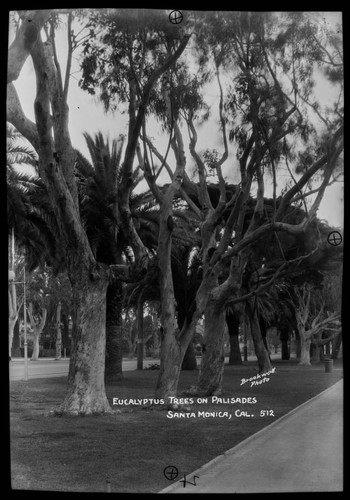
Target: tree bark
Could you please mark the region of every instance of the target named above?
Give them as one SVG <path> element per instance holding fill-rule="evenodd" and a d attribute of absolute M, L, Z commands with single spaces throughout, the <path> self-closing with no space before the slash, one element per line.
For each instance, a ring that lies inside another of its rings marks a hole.
<path fill-rule="evenodd" d="M 229 364 L 232 365 L 240 365 L 242 364 L 242 360 L 239 341 L 239 336 L 237 335 L 231 335 L 229 336 L 230 344 L 230 349 Z"/>
<path fill-rule="evenodd" d="M 57 306 L 56 323 L 56 352 L 55 359 L 57 360 L 61 359 L 62 353 L 62 341 L 61 320 L 61 303 L 59 302 Z"/>
<path fill-rule="evenodd" d="M 309 360 L 313 363 L 319 363 L 321 362 L 321 358 L 320 349 L 321 349 L 318 345 L 312 344 L 311 347 L 311 360 Z"/>
<path fill-rule="evenodd" d="M 32 310 L 32 302 L 29 306 L 28 313 L 30 318 L 31 326 L 33 329 L 33 333 L 34 337 L 33 342 L 33 350 L 31 358 L 32 361 L 35 361 L 39 359 L 40 341 L 40 336 L 44 328 L 46 320 L 47 314 L 47 309 L 43 307 L 41 320 L 38 322 L 35 321 Z"/>
<path fill-rule="evenodd" d="M 74 416 L 104 413 L 112 412 L 106 396 L 104 379 L 105 365 L 105 352 L 106 336 L 105 332 L 106 314 L 106 297 L 108 282 L 108 275 L 107 270 L 100 266 L 98 272 L 90 276 L 83 270 L 76 269 L 76 273 L 72 280 L 74 309 L 73 322 L 72 347 L 70 360 L 67 391 L 63 402 L 53 411 L 60 415 L 65 414 Z"/>
<path fill-rule="evenodd" d="M 69 319 L 67 314 L 63 311 L 62 311 L 61 315 L 63 327 L 62 332 L 62 337 L 63 349 L 66 349 L 66 356 L 68 350 L 68 357 L 70 352 L 69 337 Z"/>
<path fill-rule="evenodd" d="M 50 10 L 40 10 L 38 11 L 28 11 L 21 16 L 23 22 L 22 22 L 15 39 L 12 43 L 9 49 L 8 60 L 8 68 L 7 83 L 17 79 L 25 62 L 28 57 L 30 52 L 37 40 L 39 32 L 50 15 Z"/>
<path fill-rule="evenodd" d="M 11 359 L 12 346 L 13 342 L 14 329 L 18 319 L 18 309 L 17 305 L 16 286 L 13 282 L 9 287 L 8 294 L 9 316 L 9 333 L 8 342 L 9 340 L 8 347 L 9 359 Z"/>
<path fill-rule="evenodd" d="M 12 352 L 11 357 L 21 357 L 20 346 L 20 336 L 19 321 L 17 321 L 14 326 L 13 338 L 12 347 Z"/>
<path fill-rule="evenodd" d="M 161 323 L 163 337 L 161 345 L 160 366 L 155 394 L 155 398 L 162 398 L 166 400 L 171 396 L 176 396 L 182 361 L 189 343 L 192 338 L 194 329 L 193 324 L 185 334 L 179 331 L 176 315 L 176 307 L 171 262 L 171 253 L 173 222 L 173 210 L 172 206 L 174 197 L 181 187 L 186 165 L 186 160 L 181 132 L 175 120 L 173 124 L 174 132 L 174 138 L 172 145 L 176 158 L 176 169 L 171 183 L 164 196 L 160 195 L 154 182 L 149 182 L 151 188 L 160 203 L 159 231 L 158 244 L 158 264 L 160 272 Z M 146 177 L 149 181 L 151 173 L 146 167 L 145 171 Z"/>
<path fill-rule="evenodd" d="M 197 361 L 195 351 L 195 349 L 192 340 L 189 344 L 187 349 L 183 360 L 181 369 L 184 370 L 189 370 L 187 371 L 196 370 L 197 368 Z"/>
<path fill-rule="evenodd" d="M 311 339 L 306 337 L 302 331 L 301 333 L 301 351 L 299 365 L 306 366 L 311 366 L 310 357 L 310 353 Z"/>
<path fill-rule="evenodd" d="M 155 329 L 153 333 L 153 357 L 157 358 L 159 355 L 159 342 L 158 333 L 156 329 Z"/>
<path fill-rule="evenodd" d="M 272 368 L 270 360 L 269 354 L 264 344 L 262 336 L 260 331 L 260 327 L 258 319 L 257 312 L 254 308 L 252 303 L 247 303 L 251 333 L 251 335 L 253 340 L 255 352 L 258 360 L 259 373 L 263 373 L 268 371 Z"/>
<path fill-rule="evenodd" d="M 334 360 L 338 359 L 338 357 L 342 340 L 342 336 L 341 333 L 333 340 L 332 351 L 332 359 Z"/>
<path fill-rule="evenodd" d="M 188 371 L 197 369 L 197 361 L 196 357 L 195 348 L 192 341 L 191 341 L 188 346 L 183 359 L 182 363 L 181 370 L 184 370 Z M 180 332 L 186 320 L 186 312 L 182 310 L 181 312 L 178 309 L 177 320 L 178 325 Z"/>
<path fill-rule="evenodd" d="M 39 359 L 40 345 L 40 334 L 37 328 L 35 326 L 33 329 L 33 348 L 32 352 L 31 361 L 35 361 Z"/>
<path fill-rule="evenodd" d="M 15 318 L 13 318 L 9 317 L 9 342 L 8 349 L 9 359 L 11 359 L 12 355 L 12 350 L 14 331 L 15 325 L 17 321 L 17 317 Z"/>
<path fill-rule="evenodd" d="M 242 359 L 240 350 L 239 339 L 239 325 L 240 321 L 237 313 L 230 312 L 228 311 L 226 315 L 226 321 L 228 328 L 230 346 L 229 365 L 238 365 L 242 364 Z"/>
<path fill-rule="evenodd" d="M 295 344 L 296 354 L 296 359 L 299 359 L 300 361 L 301 353 L 301 340 L 299 332 L 297 336 L 296 334 Z"/>
<path fill-rule="evenodd" d="M 224 359 L 225 361 L 224 348 L 225 311 L 217 307 L 215 301 L 209 299 L 205 312 L 204 339 L 204 350 L 200 367 L 197 392 L 200 396 L 220 395 L 222 391 L 222 384 L 224 368 Z"/>
<path fill-rule="evenodd" d="M 119 280 L 108 284 L 106 303 L 106 345 L 105 368 L 105 378 L 115 377 L 119 379 L 123 377 L 122 367 L 123 355 L 123 332 L 121 326 L 122 300 L 122 284 Z"/>
<path fill-rule="evenodd" d="M 184 353 L 181 352 L 180 344 L 174 334 L 170 335 L 165 333 L 161 344 L 160 367 L 155 394 L 155 398 L 162 398 L 167 401 L 170 396 L 176 396 L 181 369 L 181 364 Z"/>

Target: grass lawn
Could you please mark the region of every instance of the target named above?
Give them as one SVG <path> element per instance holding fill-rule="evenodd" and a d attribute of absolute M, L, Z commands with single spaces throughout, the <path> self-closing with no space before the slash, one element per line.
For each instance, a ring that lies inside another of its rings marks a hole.
<path fill-rule="evenodd" d="M 72 417 L 61 417 L 49 415 L 49 410 L 64 399 L 67 377 L 24 381 L 12 381 L 10 385 L 10 423 L 12 488 L 26 490 L 106 492 L 106 476 L 110 478 L 112 492 L 124 492 L 155 493 L 171 484 L 164 476 L 163 469 L 170 464 L 179 468 L 179 480 L 186 471 L 187 475 L 291 410 L 337 382 L 343 375 L 341 361 L 335 362 L 333 373 L 325 373 L 323 364 L 307 368 L 298 366 L 293 362 L 275 362 L 276 372 L 270 375 L 268 382 L 252 387 L 250 383 L 241 384 L 241 379 L 256 375 L 256 363 L 248 362 L 240 366 L 225 366 L 223 398 L 256 397 L 257 404 L 211 404 L 190 404 L 191 412 L 206 411 L 228 411 L 233 418 L 167 418 L 167 410 L 145 409 L 139 406 L 113 406 L 122 412 L 106 416 Z M 112 398 L 153 398 L 158 370 L 126 371 L 123 379 L 109 384 L 106 388 L 108 399 L 112 404 Z M 196 383 L 198 372 L 182 372 L 178 395 Z M 245 411 L 255 417 L 238 417 L 234 414 L 237 409 Z M 275 416 L 259 417 L 260 410 L 273 410 Z"/>

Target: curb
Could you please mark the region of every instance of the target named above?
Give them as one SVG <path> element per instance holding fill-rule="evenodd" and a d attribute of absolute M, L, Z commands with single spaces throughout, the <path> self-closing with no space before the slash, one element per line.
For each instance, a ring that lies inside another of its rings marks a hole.
<path fill-rule="evenodd" d="M 264 427 L 244 440 L 222 454 L 216 457 L 196 470 L 192 472 L 186 474 L 186 476 L 199 475 L 200 473 L 205 471 L 213 465 L 222 460 L 226 457 L 231 455 L 238 451 L 243 447 L 258 437 L 264 432 L 274 426 L 278 424 L 285 419 L 303 407 L 311 403 L 315 400 L 324 395 L 332 389 L 338 384 L 343 381 L 343 378 L 320 393 L 296 407 L 270 424 Z M 176 489 L 178 489 L 179 485 L 179 481 L 178 481 L 156 493 L 158 494 L 169 493 Z"/>

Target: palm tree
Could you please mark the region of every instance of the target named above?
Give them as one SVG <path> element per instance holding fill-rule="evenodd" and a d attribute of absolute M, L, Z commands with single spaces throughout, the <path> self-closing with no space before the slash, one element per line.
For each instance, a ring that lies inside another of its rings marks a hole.
<path fill-rule="evenodd" d="M 121 162 L 121 157 L 124 140 L 124 135 L 110 143 L 100 132 L 93 137 L 87 133 L 83 133 L 91 158 L 91 162 L 77 150 L 76 176 L 78 181 L 81 216 L 93 251 L 98 261 L 110 265 L 120 265 L 128 263 L 133 268 L 134 260 L 129 241 L 122 229 L 122 219 L 124 215 L 118 203 L 120 198 L 120 183 L 123 173 Z M 117 274 L 111 272 L 111 278 L 107 291 L 106 332 L 106 376 L 122 377 L 122 340 L 121 319 L 123 296 L 123 282 Z M 138 195 L 134 192 L 143 177 L 139 167 L 134 172 L 131 180 L 133 193 L 130 199 L 130 211 L 139 234 L 151 254 L 155 250 L 157 243 L 158 212 L 150 191 Z"/>
<path fill-rule="evenodd" d="M 37 156 L 33 150 L 22 144 L 22 136 L 12 127 L 7 126 L 7 206 L 8 228 L 9 234 L 13 232 L 19 250 L 25 250 L 26 260 L 30 272 L 39 265 L 45 262 L 57 269 L 64 267 L 64 253 L 58 244 L 55 236 L 58 230 L 49 196 L 42 180 L 36 173 Z M 32 167 L 32 172 L 26 172 L 21 169 L 27 166 Z"/>
<path fill-rule="evenodd" d="M 9 235 L 16 243 L 17 250 L 25 253 L 25 263 L 30 273 L 45 262 L 54 265 L 55 271 L 63 265 L 63 253 L 56 241 L 55 235 L 58 229 L 53 214 L 52 206 L 45 187 L 41 179 L 36 175 L 37 157 L 35 152 L 24 143 L 24 139 L 15 128 L 7 125 L 7 149 L 6 162 L 7 184 L 7 214 Z M 17 324 L 18 311 L 13 299 L 13 292 L 11 299 L 12 311 L 10 319 L 9 340 L 9 349 L 14 348 L 13 354 L 20 355 L 19 348 L 20 344 L 18 322 Z M 30 171 L 25 171 L 28 166 Z"/>

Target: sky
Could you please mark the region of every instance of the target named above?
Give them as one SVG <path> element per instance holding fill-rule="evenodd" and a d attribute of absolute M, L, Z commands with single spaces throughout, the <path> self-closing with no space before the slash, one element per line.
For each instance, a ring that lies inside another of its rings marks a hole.
<path fill-rule="evenodd" d="M 80 89 L 78 85 L 79 73 L 79 61 L 76 53 L 73 58 L 68 103 L 70 109 L 69 118 L 69 128 L 73 145 L 82 152 L 85 156 L 90 157 L 83 136 L 83 131 L 93 135 L 100 131 L 111 139 L 116 138 L 122 133 L 126 133 L 128 116 L 117 111 L 106 114 L 98 98 L 90 95 Z M 210 121 L 198 128 L 198 152 L 207 148 L 216 148 L 220 154 L 223 150 L 222 138 L 220 133 L 213 133 L 213 120 L 218 123 L 218 112 L 219 90 L 215 82 L 206 89 L 207 102 L 212 106 L 212 117 Z M 327 220 L 331 226 L 343 227 L 343 182 L 338 182 L 327 188 L 318 213 L 319 218 Z M 24 111 L 28 118 L 34 121 L 34 102 L 36 90 L 35 75 L 30 56 L 24 66 L 19 77 L 14 83 Z M 149 120 L 147 125 L 148 135 L 154 139 L 154 143 L 161 154 L 166 152 L 168 136 L 164 136 L 155 120 Z M 67 47 L 66 38 L 66 30 L 57 32 L 57 48 L 63 75 L 65 70 L 65 56 Z M 238 178 L 234 173 L 235 156 L 232 150 L 224 169 L 224 174 L 229 181 L 237 182 Z M 324 85 L 320 78 L 316 90 L 323 103 L 332 100 L 332 90 L 329 85 Z M 327 12 L 322 14 L 326 23 L 331 25 L 342 20 L 339 12 Z M 187 160 L 189 165 L 193 164 L 188 147 L 188 136 L 186 128 L 182 128 Z M 168 160 L 169 164 L 174 164 L 174 157 L 170 148 Z M 165 174 L 158 179 L 162 182 L 169 182 L 169 177 Z M 270 183 L 266 183 L 266 196 L 272 196 L 269 187 Z M 9 38 L 10 44 L 14 35 L 10 27 Z M 281 171 L 280 178 L 282 183 L 285 173 Z M 214 129 L 219 131 L 218 126 Z"/>

